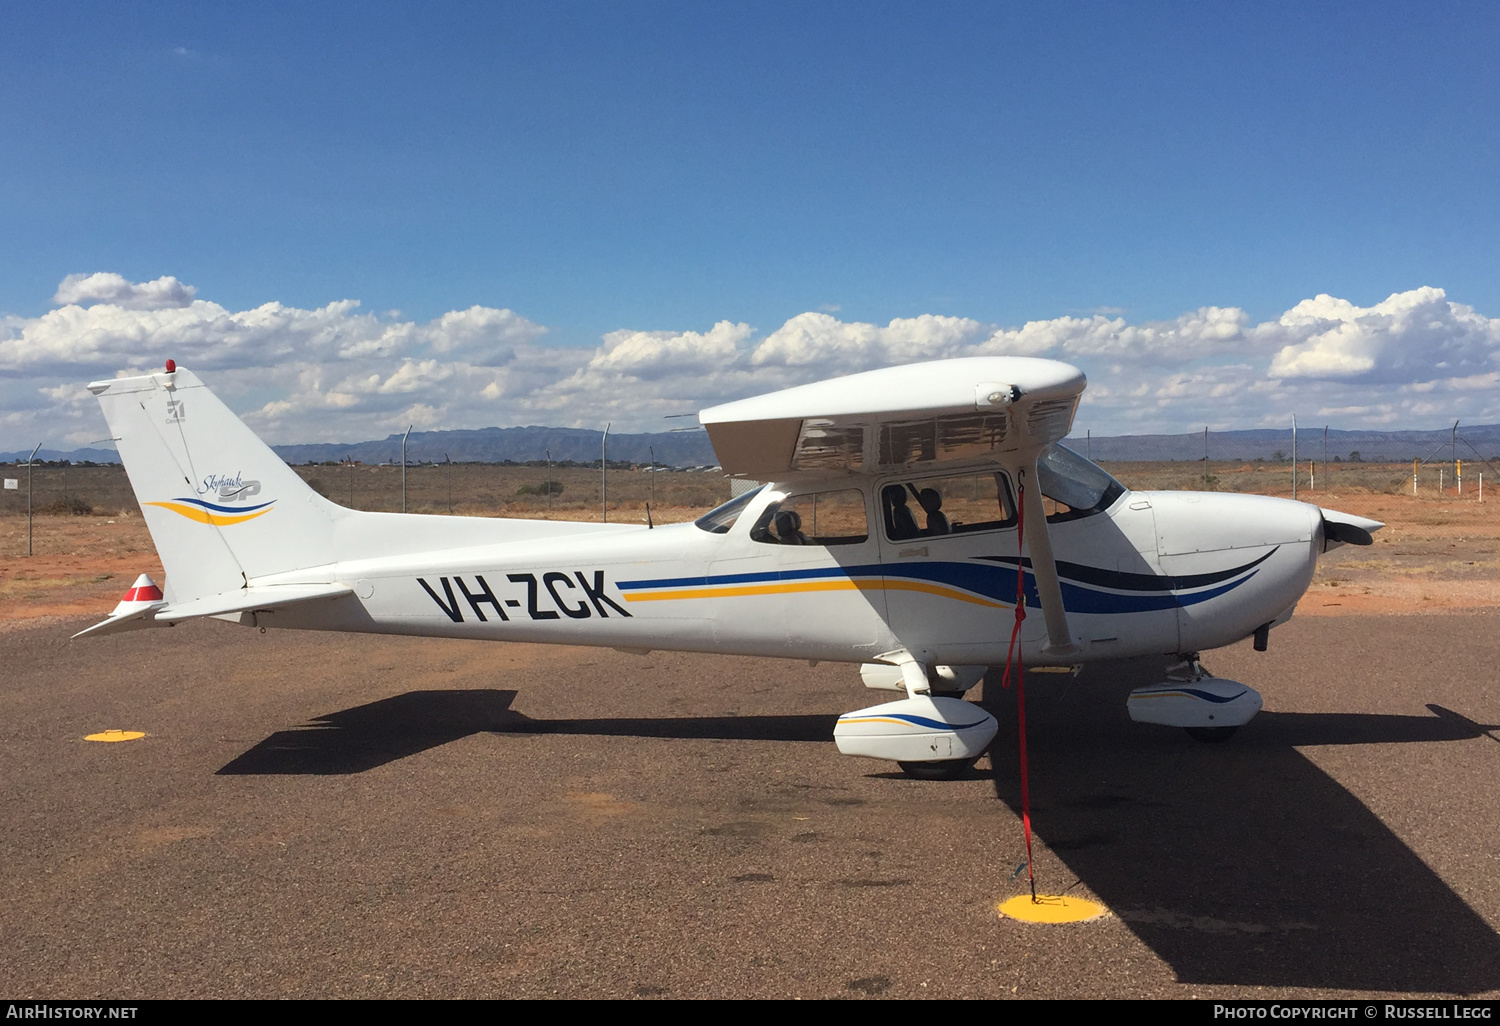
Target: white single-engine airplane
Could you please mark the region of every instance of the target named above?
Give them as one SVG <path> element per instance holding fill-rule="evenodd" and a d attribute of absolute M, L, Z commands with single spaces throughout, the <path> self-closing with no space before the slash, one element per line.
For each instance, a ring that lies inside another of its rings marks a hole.
<path fill-rule="evenodd" d="M 657 527 L 363 512 L 341 508 L 313 491 L 190 372 L 168 362 L 164 372 L 92 383 L 166 571 L 164 590 L 143 575 L 110 616 L 78 637 L 214 617 L 252 626 L 709 652 L 859 663 L 864 684 L 906 697 L 842 716 L 834 733 L 841 752 L 896 761 L 914 777 L 954 776 L 985 750 L 999 726 L 986 711 L 960 698 L 990 666 L 1006 663 L 1018 592 L 1039 615 L 1021 622 L 1019 646 L 1026 665 L 1061 667 L 1149 654 L 1176 660 L 1162 685 L 1132 691 L 1127 708 L 1135 720 L 1181 726 L 1202 740 L 1221 740 L 1262 708 L 1256 690 L 1205 673 L 1196 653 L 1251 637 L 1264 649 L 1269 628 L 1285 621 L 1311 581 L 1318 554 L 1339 543 L 1369 544 L 1378 522 L 1283 499 L 1237 494 L 1131 491 L 1063 445 L 1086 380 L 1072 365 L 1032 358 L 965 358 L 875 370 L 721 405 L 699 413 L 726 474 L 761 483 L 691 523 Z"/>

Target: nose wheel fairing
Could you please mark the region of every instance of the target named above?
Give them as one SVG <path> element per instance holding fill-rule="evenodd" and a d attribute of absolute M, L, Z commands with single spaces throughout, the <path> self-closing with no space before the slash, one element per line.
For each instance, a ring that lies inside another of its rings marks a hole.
<path fill-rule="evenodd" d="M 998 730 L 998 723 L 989 713 L 975 704 L 952 698 L 926 695 L 914 695 L 906 699 L 850 712 L 839 717 L 834 732 L 836 744 L 842 754 L 863 756 L 903 763 L 954 763 L 971 761 L 983 753 Z"/>
<path fill-rule="evenodd" d="M 1249 722 L 1263 707 L 1262 696 L 1255 689 L 1236 681 L 1215 677 L 1203 668 L 1194 654 L 1168 670 L 1165 683 L 1133 689 L 1127 700 L 1127 711 L 1133 721 L 1184 728 L 1194 739 L 1207 742 L 1219 742 L 1227 739 L 1239 727 Z"/>

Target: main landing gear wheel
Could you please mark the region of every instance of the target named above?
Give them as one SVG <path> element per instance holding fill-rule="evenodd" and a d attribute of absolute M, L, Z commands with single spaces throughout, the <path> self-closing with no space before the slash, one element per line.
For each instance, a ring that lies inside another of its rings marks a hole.
<path fill-rule="evenodd" d="M 921 780 L 956 780 L 974 762 L 973 758 L 949 760 L 914 762 L 897 762 L 900 769 L 910 778 Z"/>
<path fill-rule="evenodd" d="M 1220 743 L 1226 741 L 1237 731 L 1238 727 L 1234 726 L 1221 726 L 1219 727 L 1187 727 L 1183 728 L 1190 737 L 1200 742 L 1207 743 Z"/>

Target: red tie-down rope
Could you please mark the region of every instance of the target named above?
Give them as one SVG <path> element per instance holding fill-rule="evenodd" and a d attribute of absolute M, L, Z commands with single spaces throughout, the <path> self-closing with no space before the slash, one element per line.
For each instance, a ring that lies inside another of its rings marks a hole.
<path fill-rule="evenodd" d="M 1028 762 L 1026 736 L 1024 680 L 1024 668 L 1021 650 L 1018 644 L 1022 624 L 1026 616 L 1025 608 L 1023 547 L 1024 543 L 1024 482 L 1018 479 L 1017 524 L 1018 553 L 1015 619 L 1001 686 L 1008 690 L 1014 666 L 1018 692 L 1018 720 L 1020 771 L 1023 823 L 1027 855 L 1027 868 L 1033 904 L 1038 902 L 1033 866 L 1030 815 Z"/>

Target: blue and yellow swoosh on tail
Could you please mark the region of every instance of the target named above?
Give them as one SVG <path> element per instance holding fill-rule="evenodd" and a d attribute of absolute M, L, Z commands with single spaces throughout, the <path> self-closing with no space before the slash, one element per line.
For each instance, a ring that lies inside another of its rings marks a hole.
<path fill-rule="evenodd" d="M 997 609 L 1013 607 L 1019 572 L 1025 573 L 1024 590 L 1027 607 L 1040 608 L 1028 560 L 983 557 L 972 561 L 861 565 L 617 582 L 627 602 L 689 600 L 838 591 L 911 591 Z M 1171 609 L 1197 604 L 1237 588 L 1254 575 L 1269 553 L 1248 563 L 1207 574 L 1173 577 L 1113 571 L 1062 562 L 1058 563 L 1065 608 L 1071 612 L 1105 614 Z"/>
<path fill-rule="evenodd" d="M 235 525 L 262 516 L 270 511 L 276 500 L 253 506 L 236 507 L 220 505 L 193 498 L 175 498 L 169 501 L 147 502 L 142 505 L 160 507 L 197 522 L 219 527 Z"/>

